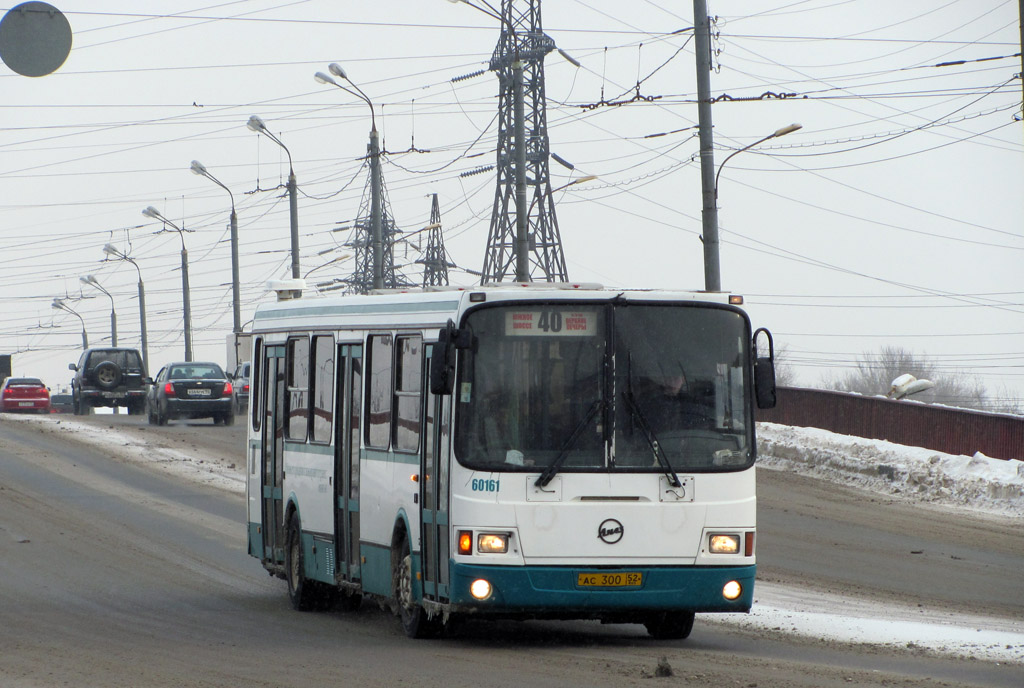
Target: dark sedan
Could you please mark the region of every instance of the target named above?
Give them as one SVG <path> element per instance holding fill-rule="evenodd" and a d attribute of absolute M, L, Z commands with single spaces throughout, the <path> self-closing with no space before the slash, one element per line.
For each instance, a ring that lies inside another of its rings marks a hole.
<path fill-rule="evenodd" d="M 212 418 L 215 424 L 233 425 L 234 421 L 233 398 L 233 385 L 218 364 L 205 362 L 178 362 L 164 366 L 158 373 L 147 394 L 146 404 L 149 423 L 153 425 L 165 425 L 170 420 Z"/>

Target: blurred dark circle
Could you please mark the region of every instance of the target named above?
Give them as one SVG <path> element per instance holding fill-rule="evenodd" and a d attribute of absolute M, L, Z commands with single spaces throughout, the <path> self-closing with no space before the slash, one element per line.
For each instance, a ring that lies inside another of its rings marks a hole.
<path fill-rule="evenodd" d="M 0 58 L 13 71 L 24 76 L 35 77 L 44 76 L 52 73 L 62 66 L 69 55 L 72 43 L 72 33 L 70 23 L 60 11 L 48 3 L 32 1 L 20 4 L 9 10 L 0 21 Z"/>

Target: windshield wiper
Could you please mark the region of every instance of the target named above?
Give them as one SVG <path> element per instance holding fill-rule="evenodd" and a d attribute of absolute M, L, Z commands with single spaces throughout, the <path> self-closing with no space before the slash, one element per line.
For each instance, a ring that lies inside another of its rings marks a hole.
<path fill-rule="evenodd" d="M 602 405 L 602 400 L 598 399 L 590 407 L 586 415 L 575 428 L 564 444 L 559 453 L 552 462 L 548 465 L 535 482 L 535 486 L 539 488 L 545 487 L 554 476 L 576 443 L 579 437 L 590 423 Z"/>
<path fill-rule="evenodd" d="M 632 420 L 637 422 L 657 462 L 662 465 L 669 480 L 671 487 L 677 488 L 681 487 L 681 483 L 675 471 L 661 447 L 660 443 L 645 415 L 636 402 L 633 392 L 632 357 L 632 353 L 627 350 L 626 355 L 626 376 L 627 388 L 623 395 Z"/>
<path fill-rule="evenodd" d="M 651 449 L 655 459 L 663 468 L 671 486 L 675 488 L 681 487 L 681 483 L 673 467 L 668 459 L 646 417 L 636 402 L 631 387 L 623 395 L 631 415 L 637 422 L 647 442 Z"/>

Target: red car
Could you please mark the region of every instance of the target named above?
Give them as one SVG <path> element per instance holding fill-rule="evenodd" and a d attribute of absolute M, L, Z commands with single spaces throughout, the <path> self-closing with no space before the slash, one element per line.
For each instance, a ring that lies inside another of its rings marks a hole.
<path fill-rule="evenodd" d="M 18 378 L 12 377 L 6 379 L 0 389 L 0 411 L 6 412 L 19 411 L 46 413 L 50 413 L 50 391 L 38 378 Z"/>

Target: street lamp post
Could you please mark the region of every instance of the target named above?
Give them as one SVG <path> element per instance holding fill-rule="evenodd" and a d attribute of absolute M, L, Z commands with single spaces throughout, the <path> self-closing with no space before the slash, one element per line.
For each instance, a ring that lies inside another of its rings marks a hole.
<path fill-rule="evenodd" d="M 117 330 L 115 306 L 113 297 L 108 290 L 103 287 L 93 275 L 80 277 L 80 282 L 87 285 L 91 285 L 106 295 L 111 300 L 111 346 L 117 347 Z"/>
<path fill-rule="evenodd" d="M 192 332 L 187 250 L 184 241 L 184 230 L 166 218 L 153 207 L 149 206 L 142 211 L 144 216 L 158 220 L 170 226 L 179 233 L 181 244 L 181 261 L 183 304 L 184 355 L 186 362 L 191 362 L 193 358 L 192 349 Z"/>
<path fill-rule="evenodd" d="M 84 319 L 61 298 L 55 298 L 50 306 L 54 309 L 62 310 L 72 314 L 80 320 L 82 327 L 82 336 L 83 350 L 88 349 L 89 347 L 87 334 L 85 326 Z"/>
<path fill-rule="evenodd" d="M 285 151 L 289 161 L 289 172 L 287 190 L 289 195 L 292 265 L 292 277 L 296 280 L 300 278 L 299 244 L 298 227 L 297 194 L 297 184 L 290 152 L 280 139 L 271 132 L 260 117 L 253 115 L 248 119 L 247 126 L 252 131 L 263 134 L 280 146 Z"/>
<path fill-rule="evenodd" d="M 229 188 L 213 176 L 199 161 L 192 160 L 190 168 L 193 173 L 207 178 L 228 192 L 231 200 L 230 229 L 232 284 L 233 327 L 232 332 L 236 335 L 241 332 L 240 309 L 240 285 L 239 262 L 238 232 L 237 219 L 233 195 Z"/>
<path fill-rule="evenodd" d="M 802 128 L 801 124 L 791 124 L 776 131 L 742 148 L 735 150 L 726 157 L 719 166 L 713 178 L 709 200 L 705 184 L 704 227 L 705 291 L 716 292 L 721 290 L 719 241 L 718 236 L 718 211 L 717 207 L 718 191 L 718 180 L 723 167 L 731 158 L 768 140 L 789 134 Z"/>
<path fill-rule="evenodd" d="M 338 63 L 331 63 L 328 68 L 333 75 L 350 83 L 353 89 L 347 88 L 328 75 L 318 71 L 313 77 L 320 83 L 333 85 L 360 98 L 369 106 L 371 114 L 371 130 L 369 136 L 369 156 L 371 180 L 371 239 L 373 271 L 373 289 L 382 289 L 384 285 L 383 217 L 382 188 L 379 135 L 375 122 L 375 113 L 373 103 L 363 90 L 350 79 L 344 69 Z"/>
<path fill-rule="evenodd" d="M 136 261 L 129 256 L 112 245 L 108 243 L 103 248 L 104 253 L 109 256 L 130 262 L 135 268 L 138 274 L 138 291 L 140 318 L 140 333 L 142 353 L 145 369 L 149 371 L 148 343 L 145 300 L 145 291 L 140 269 Z"/>
<path fill-rule="evenodd" d="M 714 184 L 715 200 L 718 196 L 718 180 L 722 170 L 726 163 L 733 157 L 760 144 L 773 138 L 777 138 L 796 131 L 802 128 L 801 124 L 796 123 L 780 128 L 771 134 L 760 139 L 742 148 L 735 150 L 726 157 L 719 166 L 714 179 Z"/>

